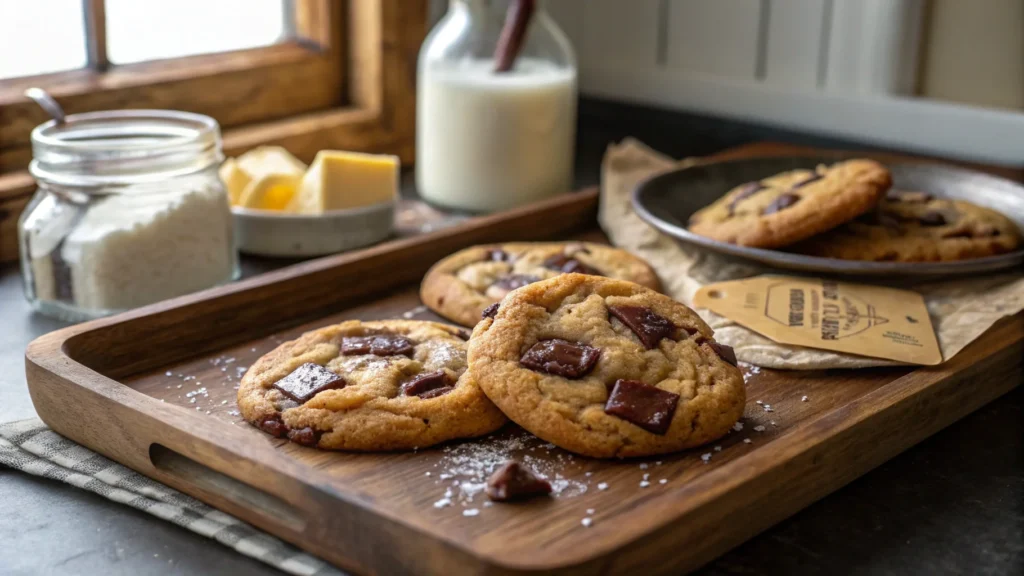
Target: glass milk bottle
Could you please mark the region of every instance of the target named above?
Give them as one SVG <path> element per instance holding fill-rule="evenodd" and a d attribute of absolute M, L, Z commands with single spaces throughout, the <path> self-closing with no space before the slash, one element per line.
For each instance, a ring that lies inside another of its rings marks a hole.
<path fill-rule="evenodd" d="M 568 39 L 540 5 L 530 0 L 450 0 L 449 11 L 426 38 L 419 56 L 418 73 L 417 144 L 416 181 L 420 194 L 429 202 L 444 207 L 479 212 L 503 210 L 569 191 L 572 183 L 577 99 L 575 56 Z M 503 28 L 517 10 L 523 13 L 531 15 L 518 21 L 521 40 L 509 66 L 506 38 L 514 26 L 503 32 Z"/>

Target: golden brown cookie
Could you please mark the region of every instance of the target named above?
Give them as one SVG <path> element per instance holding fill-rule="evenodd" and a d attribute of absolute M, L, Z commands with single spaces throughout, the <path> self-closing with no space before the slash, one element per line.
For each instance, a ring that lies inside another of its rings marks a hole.
<path fill-rule="evenodd" d="M 601 458 L 642 456 L 671 452 L 703 444 L 726 434 L 743 413 L 745 398 L 743 378 L 731 348 L 715 343 L 712 330 L 689 308 L 657 292 L 629 282 L 579 274 L 565 274 L 515 290 L 502 301 L 493 317 L 484 318 L 476 327 L 470 341 L 468 378 L 480 387 L 509 418 L 538 437 L 579 454 Z"/>
<path fill-rule="evenodd" d="M 434 322 L 388 320 L 368 323 L 354 320 L 308 332 L 296 340 L 285 343 L 259 359 L 245 374 L 238 392 L 238 404 L 244 418 L 267 433 L 308 446 L 330 449 L 364 451 L 415 449 L 454 439 L 480 436 L 500 428 L 507 420 L 474 383 L 466 379 L 466 330 Z"/>
<path fill-rule="evenodd" d="M 891 175 L 884 166 L 871 160 L 858 159 L 841 162 L 828 167 L 820 166 L 815 170 L 795 170 L 738 186 L 714 203 L 695 213 L 690 219 L 689 230 L 697 234 L 721 241 L 750 247 L 771 248 L 786 246 L 833 228 L 874 208 L 891 185 Z"/>
<path fill-rule="evenodd" d="M 420 295 L 424 304 L 442 316 L 465 326 L 473 326 L 479 321 L 484 310 L 518 287 L 569 272 L 585 273 L 631 281 L 660 291 L 660 283 L 653 269 L 644 261 L 623 250 L 599 244 L 583 242 L 562 242 L 558 243 L 511 243 L 477 246 L 459 251 L 436 263 L 428 272 L 422 281 Z"/>
<path fill-rule="evenodd" d="M 951 261 L 989 256 L 1014 251 L 1020 244 L 1020 235 L 1014 223 L 1000 213 L 962 201 L 937 198 L 922 192 L 893 191 L 882 203 L 877 210 L 864 215 L 838 228 L 807 240 L 792 247 L 793 251 L 810 255 L 851 260 L 908 262 Z"/>

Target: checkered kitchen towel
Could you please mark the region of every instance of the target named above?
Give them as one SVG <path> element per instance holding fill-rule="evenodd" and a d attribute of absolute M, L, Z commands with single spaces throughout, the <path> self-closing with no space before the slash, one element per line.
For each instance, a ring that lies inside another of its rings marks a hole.
<path fill-rule="evenodd" d="M 61 481 L 143 511 L 217 541 L 239 552 L 294 575 L 342 575 L 335 568 L 229 515 L 223 513 L 171 488 L 156 482 L 58 435 L 37 418 L 0 425 L 0 464 L 31 474 Z"/>

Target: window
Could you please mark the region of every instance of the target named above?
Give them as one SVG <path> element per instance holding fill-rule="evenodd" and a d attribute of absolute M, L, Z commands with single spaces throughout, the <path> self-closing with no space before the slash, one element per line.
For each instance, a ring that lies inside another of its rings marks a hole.
<path fill-rule="evenodd" d="M 0 58 L 0 262 L 17 260 L 16 219 L 35 188 L 25 169 L 31 158 L 30 131 L 48 117 L 22 94 L 28 86 L 47 88 L 68 113 L 123 108 L 152 108 L 185 110 L 213 116 L 223 128 L 225 154 L 235 155 L 262 144 L 282 145 L 307 162 L 325 148 L 394 153 L 410 163 L 414 151 L 415 59 L 426 32 L 428 0 L 43 0 L 17 1 L 0 0 L 0 54 L 18 56 Z"/>

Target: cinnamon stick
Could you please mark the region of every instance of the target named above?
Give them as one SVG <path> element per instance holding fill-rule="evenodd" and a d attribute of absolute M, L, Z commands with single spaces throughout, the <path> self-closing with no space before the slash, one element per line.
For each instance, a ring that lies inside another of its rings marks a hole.
<path fill-rule="evenodd" d="M 502 73 L 511 70 L 522 46 L 529 24 L 535 9 L 536 0 L 513 0 L 509 6 L 504 25 L 495 52 L 495 73 Z"/>

